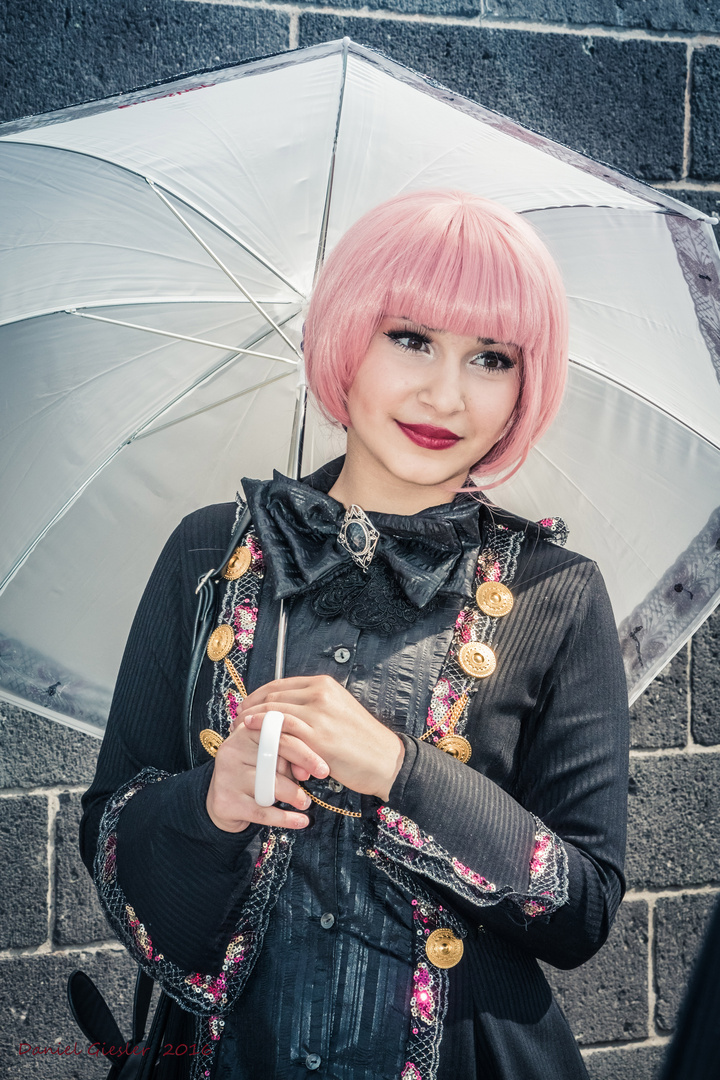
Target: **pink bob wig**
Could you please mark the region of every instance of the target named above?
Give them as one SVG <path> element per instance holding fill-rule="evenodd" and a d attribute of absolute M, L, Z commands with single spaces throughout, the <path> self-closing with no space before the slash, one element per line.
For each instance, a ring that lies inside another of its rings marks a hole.
<path fill-rule="evenodd" d="M 474 481 L 492 487 L 515 472 L 552 421 L 561 403 L 567 370 L 568 326 L 566 295 L 557 266 L 533 228 L 517 214 L 494 202 L 460 191 L 433 190 L 400 195 L 372 209 L 350 227 L 331 252 L 317 280 L 308 311 L 303 337 L 308 384 L 328 418 L 348 427 L 347 394 L 380 322 L 391 315 L 465 336 L 477 336 L 515 344 L 522 350 L 521 386 L 515 411 L 501 439 L 471 471 Z"/>

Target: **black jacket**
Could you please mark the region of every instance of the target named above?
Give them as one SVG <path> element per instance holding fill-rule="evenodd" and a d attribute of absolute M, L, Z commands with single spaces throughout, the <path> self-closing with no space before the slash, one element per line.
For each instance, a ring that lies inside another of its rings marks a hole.
<path fill-rule="evenodd" d="M 627 697 L 614 623 L 601 576 L 592 562 L 549 543 L 542 528 L 506 516 L 506 526 L 526 533 L 512 585 L 514 612 L 498 622 L 493 644 L 499 667 L 473 697 L 466 732 L 474 751 L 466 766 L 419 739 L 430 699 L 469 580 L 468 575 L 494 515 L 482 504 L 456 512 L 435 507 L 411 520 L 418 543 L 440 548 L 447 530 L 456 537 L 457 559 L 426 612 L 410 627 L 389 636 L 355 628 L 343 616 L 319 620 L 299 578 L 293 583 L 279 568 L 293 561 L 268 522 L 259 522 L 260 537 L 279 567 L 264 587 L 248 675 L 249 690 L 272 678 L 277 601 L 270 589 L 300 592 L 291 611 L 287 671 L 333 674 L 378 717 L 401 732 L 407 753 L 388 805 L 413 822 L 459 863 L 520 897 L 526 895 L 537 819 L 562 840 L 567 854 L 568 900 L 550 916 L 526 917 L 512 898 L 480 905 L 435 875 L 428 886 L 469 928 L 462 962 L 449 971 L 449 998 L 437 1077 L 459 1080 L 477 1075 L 514 1080 L 577 1079 L 585 1074 L 577 1049 L 535 959 L 568 969 L 591 957 L 605 940 L 622 895 L 627 781 Z M 257 828 L 235 836 L 216 829 L 203 808 L 212 762 L 184 774 L 180 712 L 191 637 L 195 582 L 222 555 L 231 530 L 235 507 L 227 503 L 191 514 L 171 537 L 151 579 L 133 625 L 94 782 L 84 801 L 82 856 L 92 868 L 102 812 L 111 795 L 148 765 L 175 775 L 140 792 L 125 806 L 116 829 L 118 884 L 155 944 L 182 969 L 218 970 L 263 839 Z M 264 1045 L 255 1065 L 267 1076 L 303 1076 L 304 1044 L 287 1070 Z M 196 702 L 196 727 L 206 726 L 204 707 L 212 680 L 209 661 L 202 671 Z M 379 524 L 401 544 L 407 540 L 408 519 L 387 519 Z M 263 960 L 245 993 L 263 994 Z M 327 471 L 310 479 L 311 485 L 327 491 L 334 476 Z M 317 825 L 295 842 L 318 846 Z M 364 818 L 371 824 L 378 805 L 363 799 Z M 350 649 L 353 662 L 337 663 L 337 646 Z M 322 1064 L 318 1077 L 335 1076 L 331 1061 Z M 324 569 L 320 555 L 307 565 Z"/>

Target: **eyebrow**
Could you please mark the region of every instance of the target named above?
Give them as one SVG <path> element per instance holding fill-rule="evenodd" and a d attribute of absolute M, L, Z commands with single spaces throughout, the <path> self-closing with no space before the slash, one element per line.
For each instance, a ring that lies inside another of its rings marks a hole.
<path fill-rule="evenodd" d="M 445 331 L 430 327 L 425 324 L 419 323 L 405 316 L 400 317 L 405 321 L 416 326 L 420 329 L 432 333 L 441 333 Z M 520 348 L 516 344 L 508 342 L 509 343 L 503 343 L 491 338 L 478 337 L 477 340 L 480 344 L 489 346 L 492 345 L 510 345 L 515 348 Z"/>

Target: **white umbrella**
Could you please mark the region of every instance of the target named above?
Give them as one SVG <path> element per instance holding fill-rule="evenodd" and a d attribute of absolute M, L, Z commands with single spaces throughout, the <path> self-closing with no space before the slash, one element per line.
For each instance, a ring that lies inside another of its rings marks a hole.
<path fill-rule="evenodd" d="M 374 52 L 345 40 L 219 70 L 0 127 L 0 186 L 4 217 L 0 263 L 0 349 L 2 372 L 0 455 L 0 696 L 85 730 L 101 731 L 132 612 L 161 544 L 180 516 L 201 504 L 232 499 L 240 477 L 286 468 L 298 381 L 302 307 L 324 252 L 366 210 L 401 190 L 455 186 L 492 198 L 524 214 L 541 233 L 560 265 L 571 300 L 571 377 L 560 417 L 518 476 L 493 494 L 498 503 L 529 518 L 560 514 L 571 527 L 571 546 L 597 559 L 607 579 L 624 649 L 631 695 L 637 695 L 709 613 L 720 597 L 720 313 L 717 248 L 705 215 L 444 89 Z M 327 460 L 338 440 L 314 418 L 310 420 L 303 462 L 306 471 Z"/>

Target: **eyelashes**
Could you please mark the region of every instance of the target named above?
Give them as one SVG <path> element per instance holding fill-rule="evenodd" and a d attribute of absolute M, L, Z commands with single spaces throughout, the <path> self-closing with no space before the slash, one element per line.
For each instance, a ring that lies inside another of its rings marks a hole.
<path fill-rule="evenodd" d="M 473 363 L 477 360 L 493 361 L 491 364 L 475 365 L 482 366 L 487 372 L 496 372 L 510 370 L 516 366 L 516 362 L 509 356 L 505 353 L 494 350 L 487 350 L 478 354 L 473 359 Z"/>
<path fill-rule="evenodd" d="M 430 346 L 431 340 L 426 334 L 406 329 L 398 329 L 396 330 L 387 331 L 385 336 L 408 351 L 413 352 L 419 352 L 423 346 Z"/>
<path fill-rule="evenodd" d="M 419 353 L 424 352 L 432 346 L 432 340 L 424 331 L 407 328 L 399 328 L 384 332 L 385 336 L 404 350 L 411 353 Z M 476 354 L 470 361 L 471 365 L 480 368 L 486 372 L 492 374 L 511 370 L 516 367 L 517 361 L 507 353 L 497 349 L 488 348 Z"/>

